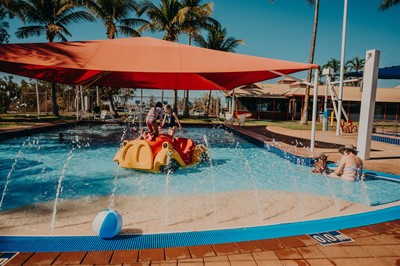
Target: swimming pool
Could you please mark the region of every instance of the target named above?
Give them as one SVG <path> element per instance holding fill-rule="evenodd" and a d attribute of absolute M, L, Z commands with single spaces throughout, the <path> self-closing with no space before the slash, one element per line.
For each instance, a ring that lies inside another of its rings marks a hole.
<path fill-rule="evenodd" d="M 62 130 L 65 140 L 61 143 L 58 138 L 59 130 L 0 142 L 0 152 L 3 158 L 0 163 L 0 187 L 2 194 L 0 234 L 15 234 L 19 232 L 26 234 L 91 234 L 91 221 L 97 212 L 113 204 L 123 214 L 125 233 L 179 231 L 185 231 L 270 224 L 330 217 L 372 210 L 383 204 L 394 203 L 400 199 L 398 192 L 400 183 L 395 180 L 368 178 L 363 182 L 345 182 L 311 173 L 310 167 L 293 164 L 269 151 L 261 148 L 222 128 L 188 128 L 181 134 L 190 137 L 197 143 L 208 144 L 211 161 L 189 169 L 181 169 L 170 175 L 149 173 L 119 168 L 112 160 L 121 140 L 137 136 L 130 129 L 119 126 L 102 125 L 98 126 L 80 126 Z M 57 209 L 56 224 L 49 232 L 53 208 Z M 59 204 L 53 206 L 58 192 Z M 29 218 L 32 225 L 25 224 Z"/>

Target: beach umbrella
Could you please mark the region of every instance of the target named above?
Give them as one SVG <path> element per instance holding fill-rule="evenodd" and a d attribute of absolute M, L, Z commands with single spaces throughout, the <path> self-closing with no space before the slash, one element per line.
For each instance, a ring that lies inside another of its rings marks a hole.
<path fill-rule="evenodd" d="M 317 67 L 316 65 L 237 54 L 201 48 L 147 37 L 138 37 L 134 38 L 127 38 L 72 42 L 44 43 L 0 44 L 0 71 L 33 78 L 73 85 L 94 85 L 114 87 L 191 90 L 228 90 L 238 86 L 261 81 Z"/>

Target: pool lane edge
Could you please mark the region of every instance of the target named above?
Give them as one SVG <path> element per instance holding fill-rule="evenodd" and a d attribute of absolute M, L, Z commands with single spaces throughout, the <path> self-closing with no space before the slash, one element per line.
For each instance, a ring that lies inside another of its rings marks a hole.
<path fill-rule="evenodd" d="M 111 239 L 102 239 L 96 236 L 0 236 L 0 252 L 68 252 L 91 251 L 120 250 L 133 250 L 163 248 L 217 244 L 260 240 L 285 237 L 341 230 L 392 221 L 400 219 L 400 205 L 378 210 L 350 215 L 307 221 L 240 228 L 187 232 L 182 232 L 155 234 L 129 235 L 118 235 Z"/>

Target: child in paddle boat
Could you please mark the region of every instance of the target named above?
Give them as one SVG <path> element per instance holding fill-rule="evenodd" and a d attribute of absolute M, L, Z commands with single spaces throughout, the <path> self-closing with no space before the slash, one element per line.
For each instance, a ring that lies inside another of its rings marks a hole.
<path fill-rule="evenodd" d="M 167 104 L 164 108 L 165 114 L 161 127 L 167 126 L 168 128 L 168 134 L 171 135 L 173 143 L 174 139 L 177 129 L 178 126 L 180 131 L 181 129 L 182 131 L 182 127 L 177 115 L 173 110 L 171 106 Z"/>
<path fill-rule="evenodd" d="M 143 137 L 144 138 L 148 137 L 151 142 L 153 140 L 158 136 L 159 132 L 159 126 L 157 122 L 158 118 L 161 124 L 163 120 L 163 106 L 161 102 L 157 102 L 155 106 L 150 109 L 146 117 L 146 125 L 148 129 L 148 132 L 146 132 L 142 131 L 142 135 L 141 138 Z"/>
<path fill-rule="evenodd" d="M 324 173 L 329 174 L 330 172 L 330 170 L 328 166 L 327 165 L 327 160 L 328 156 L 324 154 L 321 154 L 318 158 L 318 160 L 314 165 L 312 169 L 312 172 L 315 173 Z"/>
<path fill-rule="evenodd" d="M 346 144 L 346 145 L 338 150 L 343 155 L 338 164 L 338 167 L 328 176 L 335 178 L 339 178 L 343 180 L 351 181 L 360 180 L 362 179 L 363 171 L 363 161 L 357 155 L 358 152 L 354 146 L 350 144 Z"/>

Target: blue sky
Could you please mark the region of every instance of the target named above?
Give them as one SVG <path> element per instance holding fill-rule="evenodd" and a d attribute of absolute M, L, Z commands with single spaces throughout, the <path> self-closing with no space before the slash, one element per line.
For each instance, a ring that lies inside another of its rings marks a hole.
<path fill-rule="evenodd" d="M 268 0 L 214 0 L 214 16 L 227 30 L 229 36 L 244 40 L 245 44 L 236 49 L 237 53 L 301 62 L 308 62 L 309 58 L 314 11 L 314 7 L 307 4 L 305 0 L 276 0 L 272 3 Z M 381 0 L 348 0 L 348 10 L 345 61 L 351 59 L 355 56 L 365 57 L 366 50 L 376 49 L 381 50 L 380 67 L 400 65 L 400 4 L 385 11 L 378 10 Z M 344 0 L 320 0 L 320 7 L 318 31 L 314 63 L 322 65 L 332 58 L 340 59 Z M 79 24 L 69 28 L 72 35 L 69 41 L 102 39 L 106 38 L 104 25 L 100 22 L 94 23 Z M 11 34 L 10 43 L 33 42 L 45 42 L 45 37 L 25 39 L 17 39 L 14 35 L 15 29 L 23 25 L 17 20 L 12 20 L 10 30 Z M 393 87 L 400 84 L 400 80 L 379 80 L 378 87 Z M 161 34 L 144 33 L 143 36 L 153 36 L 161 38 Z M 180 38 L 180 42 L 184 43 L 188 40 L 183 34 Z M 303 78 L 307 75 L 305 71 L 295 76 Z"/>

